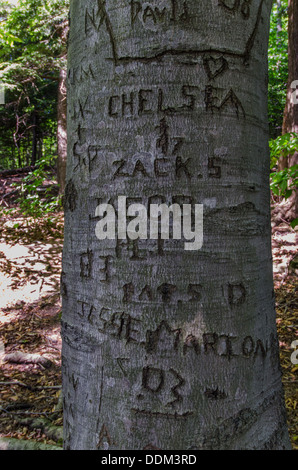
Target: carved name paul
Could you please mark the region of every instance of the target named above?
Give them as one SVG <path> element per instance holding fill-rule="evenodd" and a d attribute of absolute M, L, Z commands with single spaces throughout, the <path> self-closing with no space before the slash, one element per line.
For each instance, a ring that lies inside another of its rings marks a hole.
<path fill-rule="evenodd" d="M 190 18 L 189 14 L 188 3 L 187 1 L 181 2 L 176 1 L 178 0 L 170 0 L 167 6 L 154 5 L 147 2 L 143 2 L 134 0 L 130 0 L 130 9 L 131 25 L 133 28 L 138 20 L 144 27 L 149 26 L 164 24 L 177 23 L 183 23 L 188 22 Z"/>

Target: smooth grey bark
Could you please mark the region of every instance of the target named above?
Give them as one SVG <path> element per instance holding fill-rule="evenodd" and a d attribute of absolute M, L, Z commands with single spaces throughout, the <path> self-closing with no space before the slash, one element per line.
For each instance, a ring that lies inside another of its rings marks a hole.
<path fill-rule="evenodd" d="M 152 0 L 148 2 L 121 0 L 73 0 L 71 6 L 68 75 L 68 158 L 65 197 L 65 236 L 61 285 L 63 304 L 62 332 L 63 346 L 64 449 L 161 449 L 165 450 L 218 449 L 289 449 L 275 319 L 270 226 L 268 129 L 267 120 L 267 50 L 271 0 L 246 1 L 210 0 Z M 183 240 L 98 240 L 94 232 L 99 219 L 94 213 L 99 203 L 112 203 L 117 210 L 117 196 L 128 196 L 128 205 L 138 201 L 147 206 L 152 203 L 204 204 L 204 240 L 202 250 L 185 251 Z"/>

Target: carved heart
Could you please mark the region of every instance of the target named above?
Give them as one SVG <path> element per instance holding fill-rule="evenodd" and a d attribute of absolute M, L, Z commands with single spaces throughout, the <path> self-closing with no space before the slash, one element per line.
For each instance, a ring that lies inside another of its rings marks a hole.
<path fill-rule="evenodd" d="M 207 75 L 210 81 L 211 80 L 215 78 L 219 75 L 225 72 L 228 68 L 228 63 L 226 59 L 222 56 L 218 58 L 215 58 L 211 56 L 205 56 L 203 60 L 203 64 Z"/>

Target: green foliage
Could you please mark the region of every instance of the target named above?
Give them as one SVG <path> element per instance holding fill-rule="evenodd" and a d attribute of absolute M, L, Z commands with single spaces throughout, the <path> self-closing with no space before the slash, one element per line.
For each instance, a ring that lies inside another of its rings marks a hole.
<path fill-rule="evenodd" d="M 288 75 L 288 33 L 287 29 L 288 25 L 288 0 L 281 0 L 274 3 L 271 15 L 269 43 L 268 58 L 269 75 L 268 76 L 269 81 L 268 94 L 268 111 L 270 131 L 270 136 L 274 138 L 281 134 L 283 115 L 286 99 L 286 95 Z"/>
<path fill-rule="evenodd" d="M 52 187 L 50 186 L 43 191 L 43 186 L 46 181 L 48 181 L 51 175 L 49 169 L 49 164 L 52 163 L 48 160 L 44 159 L 38 162 L 38 168 L 30 173 L 22 179 L 21 183 L 14 185 L 19 192 L 19 196 L 17 200 L 21 212 L 26 216 L 30 216 L 36 218 L 49 215 L 57 210 L 61 209 L 61 197 L 51 195 Z"/>
<path fill-rule="evenodd" d="M 288 133 L 280 136 L 275 139 L 271 139 L 269 142 L 270 151 L 271 159 L 271 170 L 275 167 L 279 159 L 282 157 L 286 158 L 288 156 L 292 156 L 298 149 L 298 134 L 292 133 Z"/>
<path fill-rule="evenodd" d="M 28 92 L 28 88 L 37 89 L 41 84 L 45 87 L 47 82 L 57 78 L 60 68 L 64 66 L 66 61 L 66 40 L 65 31 L 69 4 L 69 0 L 20 0 L 17 6 L 8 8 L 5 18 L 0 23 L 0 58 L 1 62 L 0 71 L 0 77 L 9 89 L 22 93 Z M 0 0 L 0 15 L 1 13 L 1 5 L 7 3 Z"/>
<path fill-rule="evenodd" d="M 287 199 L 292 195 L 293 191 L 298 190 L 298 165 L 293 165 L 280 171 L 277 171 L 276 165 L 281 158 L 285 158 L 292 155 L 298 151 L 298 134 L 292 133 L 288 133 L 271 140 L 269 143 L 271 155 L 271 169 L 273 170 L 270 175 L 271 182 L 270 185 L 272 193 L 276 196 Z M 298 219 L 295 219 L 290 223 L 293 228 L 298 224 Z"/>
<path fill-rule="evenodd" d="M 6 106 L 0 106 L 0 164 L 1 168 L 20 167 L 32 163 L 35 159 L 34 153 L 37 146 L 37 158 L 41 158 L 50 147 L 52 157 L 56 152 L 57 97 L 59 70 L 66 65 L 66 41 L 67 37 L 69 0 L 21 0 L 15 5 L 11 5 L 6 1 L 0 0 L 0 81 L 5 85 L 6 93 Z M 46 150 L 44 140 L 48 141 Z"/>
<path fill-rule="evenodd" d="M 271 173 L 271 189 L 274 195 L 285 197 L 283 198 L 287 199 L 290 197 L 294 189 L 298 188 L 298 165 L 294 165 L 289 168 L 285 168 L 284 170 L 277 172 Z"/>

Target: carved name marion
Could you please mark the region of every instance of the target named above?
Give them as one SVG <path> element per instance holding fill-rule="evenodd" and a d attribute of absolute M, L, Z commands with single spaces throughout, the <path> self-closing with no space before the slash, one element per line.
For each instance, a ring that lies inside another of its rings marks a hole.
<path fill-rule="evenodd" d="M 147 354 L 156 354 L 162 351 L 167 351 L 181 356 L 187 358 L 188 355 L 193 354 L 199 358 L 206 355 L 221 357 L 230 360 L 237 357 L 250 358 L 254 359 L 258 357 L 265 358 L 272 347 L 272 339 L 263 339 L 248 335 L 241 337 L 222 332 L 206 332 L 198 334 L 192 333 L 183 333 L 182 329 L 173 327 L 166 321 L 162 321 L 155 330 L 146 329 L 143 321 L 123 311 L 112 312 L 111 309 L 103 307 L 99 311 L 85 302 L 81 302 L 77 313 L 81 317 L 85 315 L 94 328 L 101 334 L 106 335 L 115 340 L 120 341 L 124 341 L 126 345 L 132 344 L 140 347 L 145 350 Z"/>

